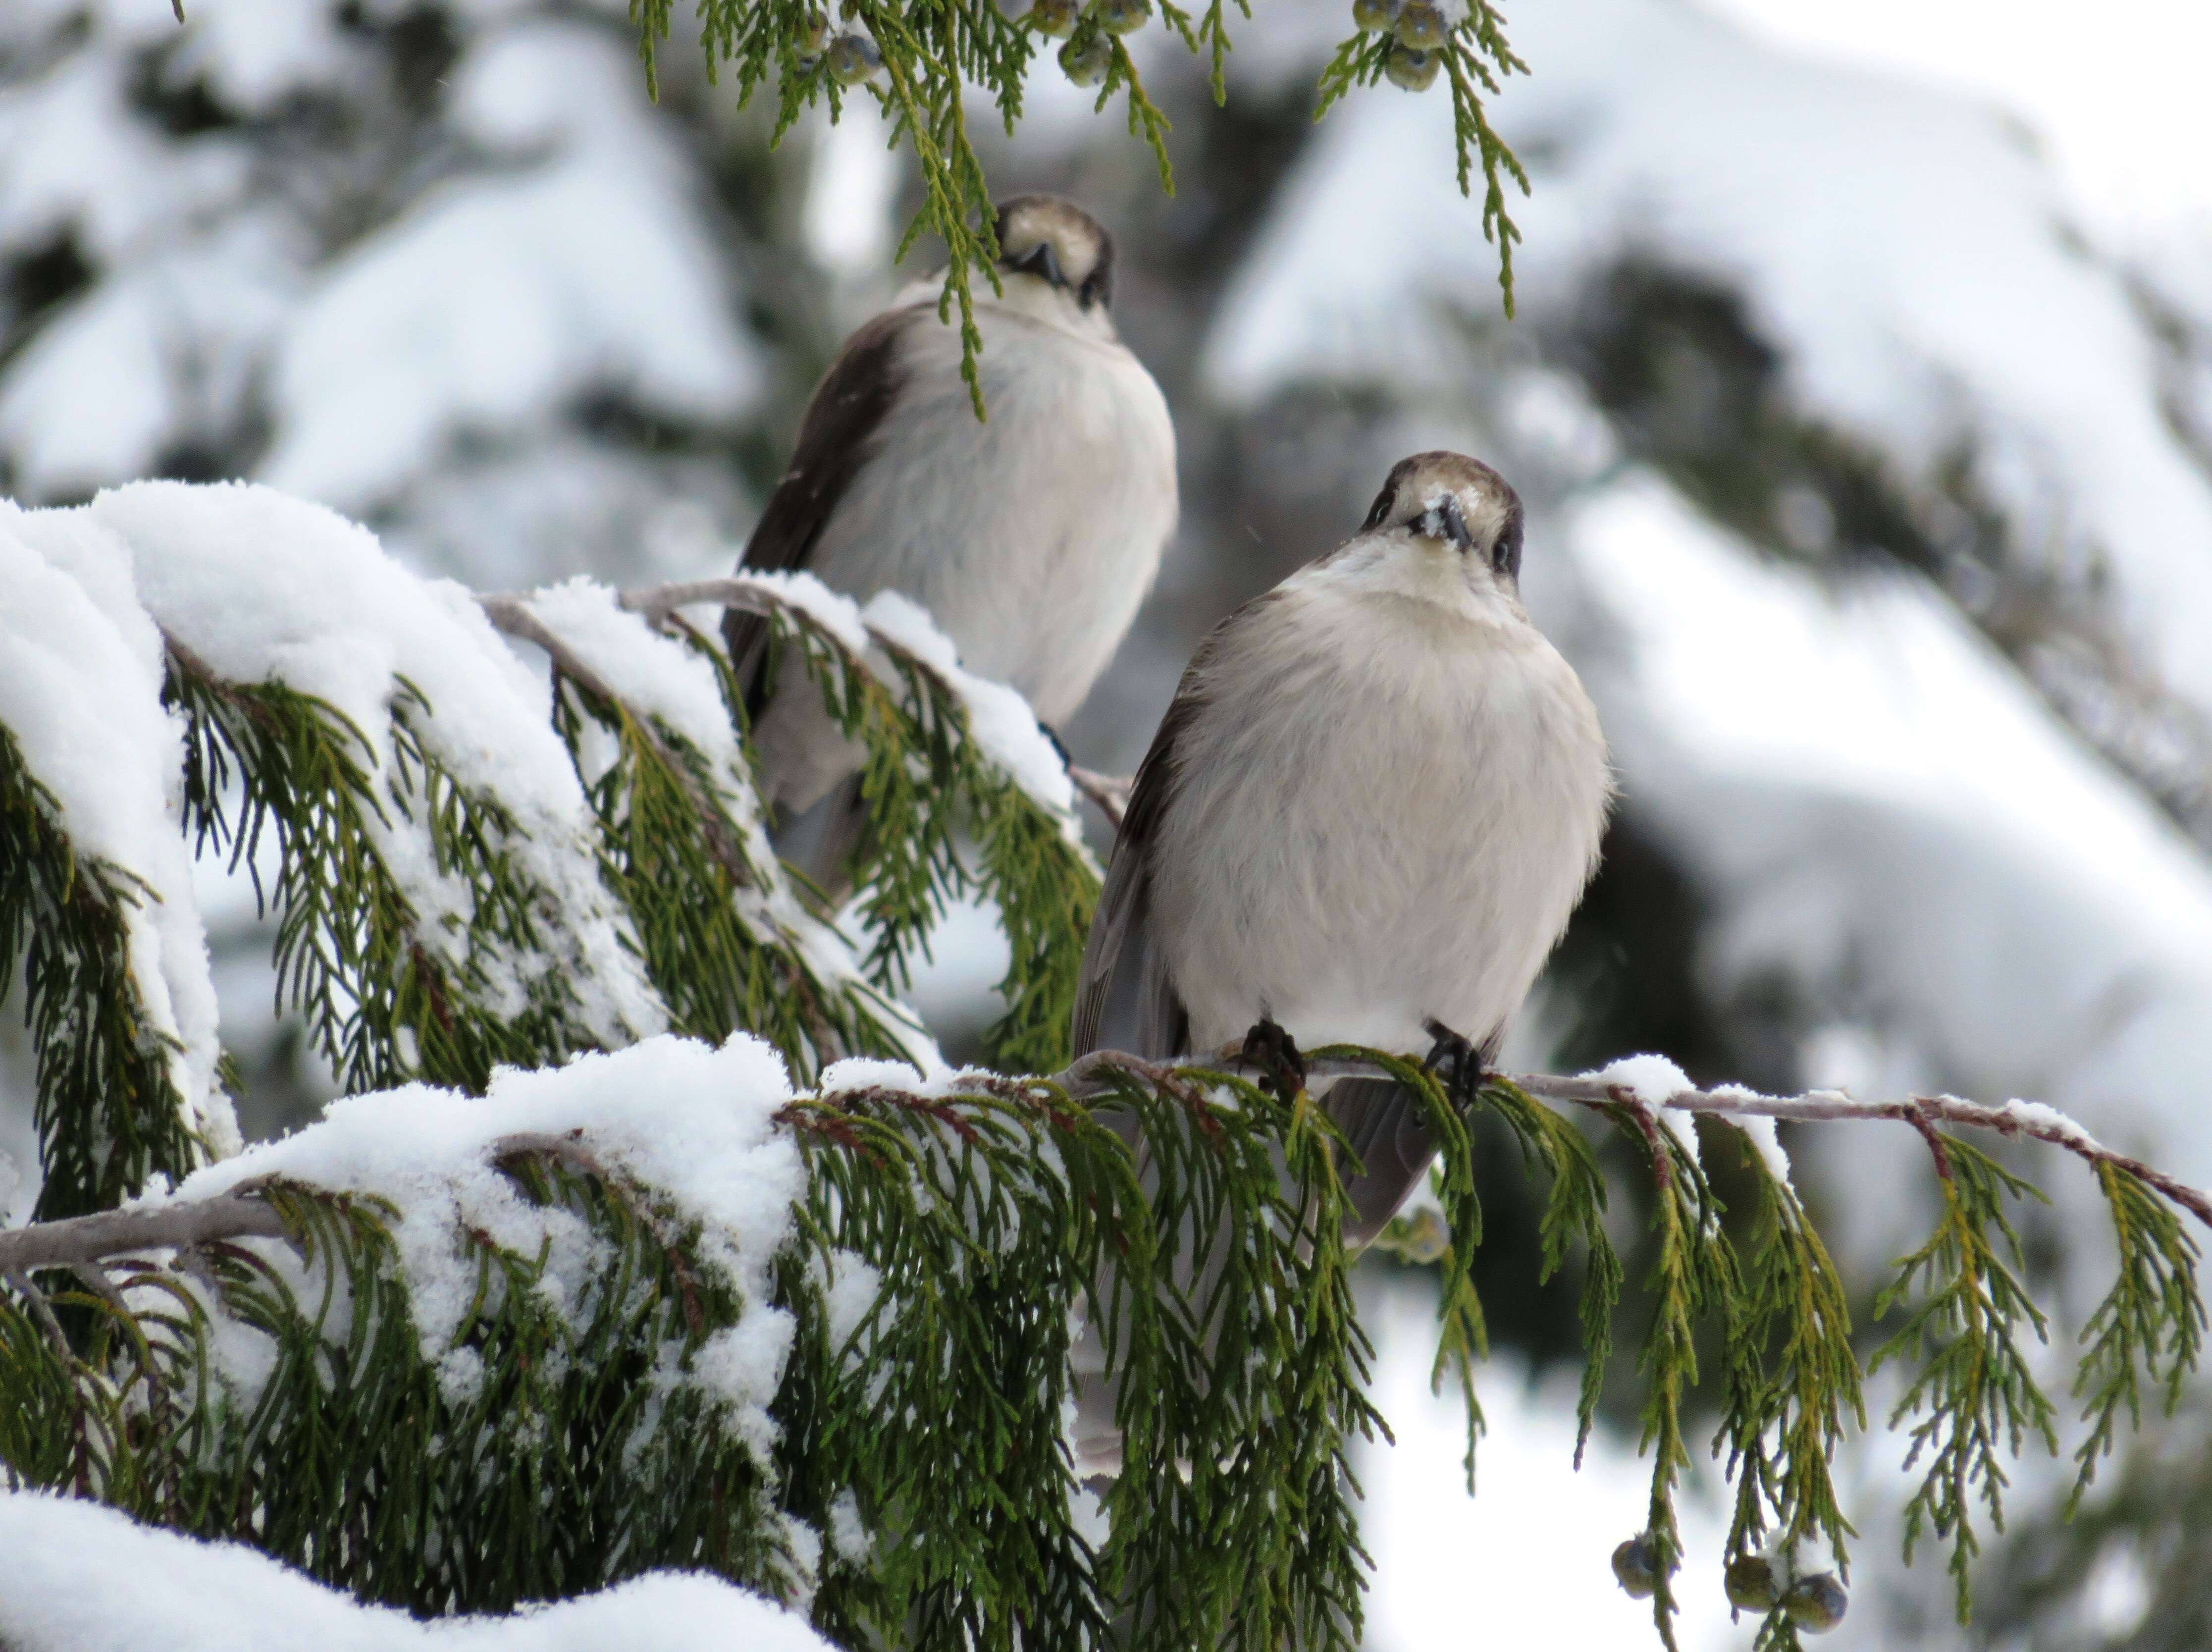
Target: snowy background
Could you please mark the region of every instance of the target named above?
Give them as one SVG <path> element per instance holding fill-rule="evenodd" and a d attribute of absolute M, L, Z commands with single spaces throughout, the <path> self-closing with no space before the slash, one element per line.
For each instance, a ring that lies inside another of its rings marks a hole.
<path fill-rule="evenodd" d="M 1182 441 L 1186 520 L 1141 628 L 1068 736 L 1080 762 L 1121 773 L 1140 755 L 1190 647 L 1221 614 L 1348 532 L 1395 457 L 1455 445 L 1497 462 L 1529 501 L 1528 598 L 1598 695 L 1625 785 L 1607 861 L 1515 1052 L 1547 1066 L 1659 1049 L 1702 1079 L 2040 1098 L 2200 1184 L 2212 1173 L 2212 119 L 2197 84 L 2212 28 L 2195 6 L 1891 0 L 1826 10 L 1783 0 L 1523 0 L 1511 36 L 1534 71 L 1496 109 L 1531 172 L 1518 322 L 1503 321 L 1476 210 L 1452 189 L 1446 101 L 1378 88 L 1310 124 L 1312 74 L 1344 23 L 1334 0 L 1274 0 L 1241 29 L 1226 111 L 1152 32 L 1146 77 L 1176 121 L 1177 196 L 1160 195 L 1146 155 L 1045 65 L 1020 144 L 991 150 L 996 185 L 1073 193 L 1121 236 L 1122 329 L 1169 390 Z M 14 0 L 0 10 L 0 495 L 52 504 L 139 477 L 259 478 L 357 516 L 415 567 L 499 590 L 586 571 L 620 582 L 721 570 L 782 461 L 806 392 L 843 331 L 887 296 L 910 178 L 871 118 L 804 126 L 776 152 L 674 42 L 649 105 L 620 6 L 519 0 L 196 0 L 183 29 L 157 0 Z M 1610 1587 L 1604 1557 L 1642 1521 L 1627 1389 L 1583 1473 L 1571 1477 L 1568 1309 L 1501 1258 L 1480 1499 L 1459 1494 L 1456 1413 L 1426 1396 L 1419 1280 L 1373 1269 L 1382 1391 L 1401 1442 L 1369 1458 L 1375 1648 L 1642 1644 L 1644 1613 Z M 1894 1450 L 1879 1439 L 1846 1465 L 1863 1543 L 1841 1646 L 2191 1647 L 2212 1643 L 2210 1404 L 2154 1432 L 2070 1532 L 2055 1524 L 2057 1473 L 2027 1464 L 2012 1534 L 1984 1562 L 1979 1628 L 1954 1628 L 1939 1564 L 1897 1565 Z M 1790 1143 L 1862 1303 L 1922 1224 L 1921 1157 L 1906 1133 L 1835 1130 Z M 242 889 L 206 888 L 224 1032 L 246 1072 L 249 1135 L 311 1117 L 330 1090 L 270 1006 L 266 942 Z M 2063 1166 L 2037 1165 L 2057 1202 L 2033 1230 L 2036 1265 L 2077 1310 L 2101 1263 L 2096 1212 Z M 967 918 L 925 1000 L 951 1042 L 988 1016 L 989 924 Z M 1724 1513 L 1711 1496 L 1693 1513 L 1686 1647 L 1748 1646 L 1711 1582 Z M 22 1152 L 22 1030 L 0 1017 L 1 1143 Z"/>

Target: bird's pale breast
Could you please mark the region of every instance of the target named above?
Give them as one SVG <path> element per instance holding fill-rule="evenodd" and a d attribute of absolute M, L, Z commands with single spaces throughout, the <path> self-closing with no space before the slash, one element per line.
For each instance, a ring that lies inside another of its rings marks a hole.
<path fill-rule="evenodd" d="M 1532 626 L 1468 623 L 1404 597 L 1310 590 L 1284 592 L 1212 673 L 1218 689 L 1182 744 L 1179 787 L 1154 859 L 1156 909 L 1197 1049 L 1235 1041 L 1264 1011 L 1304 1042 L 1350 1040 L 1407 1050 L 1426 1048 L 1429 1017 L 1479 1042 L 1516 1012 L 1571 913 L 1595 859 L 1609 785 L 1596 718 L 1571 671 Z"/>

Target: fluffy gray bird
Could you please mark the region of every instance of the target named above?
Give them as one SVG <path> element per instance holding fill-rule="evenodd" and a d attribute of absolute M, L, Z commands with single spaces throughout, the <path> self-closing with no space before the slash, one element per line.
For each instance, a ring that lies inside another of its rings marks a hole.
<path fill-rule="evenodd" d="M 977 422 L 962 374 L 959 329 L 939 321 L 937 279 L 915 284 L 849 337 L 811 399 L 793 456 L 741 558 L 740 570 L 804 569 L 860 601 L 893 589 L 921 604 L 957 646 L 967 670 L 1017 688 L 1048 726 L 1073 714 L 1115 651 L 1152 581 L 1178 512 L 1174 432 L 1164 398 L 1150 374 L 1119 340 L 1109 313 L 1115 249 L 1106 230 L 1081 210 L 1057 197 L 1026 194 L 1001 203 L 996 219 L 1003 296 L 978 293 L 975 317 L 984 343 L 978 363 L 989 420 Z M 828 888 L 865 829 L 856 777 L 861 754 L 839 735 L 796 659 L 768 680 L 766 622 L 731 610 L 724 621 L 730 657 L 746 692 L 781 850 Z"/>
<path fill-rule="evenodd" d="M 1197 651 L 1136 779 L 1083 964 L 1073 1030 L 1077 1053 L 1110 1048 L 1158 1060 L 1244 1046 L 1296 1066 L 1295 1041 L 1352 1042 L 1449 1060 L 1462 1084 L 1490 1060 L 1571 915 L 1596 863 L 1613 781 L 1595 712 L 1573 671 L 1530 622 L 1517 595 L 1523 513 L 1514 490 L 1490 467 L 1453 452 L 1426 452 L 1395 465 L 1357 537 L 1230 616 Z M 1363 1162 L 1349 1188 L 1353 1243 L 1377 1234 L 1426 1169 L 1436 1145 L 1411 1097 L 1391 1080 L 1339 1081 L 1322 1101 Z M 1077 1356 L 1086 1377 L 1076 1442 L 1088 1470 L 1115 1468 L 1118 1452 L 1095 1338 Z"/>
<path fill-rule="evenodd" d="M 1085 959 L 1073 1032 L 1079 1051 L 1110 1047 L 1157 1058 L 1216 1049 L 1270 1020 L 1297 1038 L 1358 1042 L 1400 1050 L 1429 1047 L 1440 1026 L 1477 1053 L 1490 1056 L 1562 931 L 1595 865 L 1612 784 L 1597 716 L 1572 669 L 1529 621 L 1517 595 L 1523 516 L 1516 495 L 1490 467 L 1462 455 L 1432 451 L 1396 465 L 1356 537 L 1230 616 L 1198 650 L 1138 774 Z"/>

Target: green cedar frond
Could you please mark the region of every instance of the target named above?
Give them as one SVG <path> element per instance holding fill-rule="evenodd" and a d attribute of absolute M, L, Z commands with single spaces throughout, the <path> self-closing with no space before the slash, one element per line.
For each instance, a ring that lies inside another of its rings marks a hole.
<path fill-rule="evenodd" d="M 1998 1453 L 2016 1455 L 2030 1433 L 2056 1454 L 2055 1411 L 2033 1379 L 2018 1339 L 2023 1325 L 2043 1341 L 2048 1327 L 2015 1270 L 2023 1265 L 2019 1238 L 2003 1209 L 2007 1198 L 2044 1197 L 2033 1186 L 1957 1136 L 1929 1130 L 1926 1133 L 1937 1154 L 1944 1210 L 1936 1230 L 1921 1248 L 1899 1263 L 1898 1276 L 1875 1300 L 1876 1318 L 1902 1307 L 1905 1321 L 1869 1362 L 1869 1373 L 1893 1359 L 1914 1359 L 1919 1366 L 1892 1414 L 1891 1427 L 1915 1416 L 1906 1467 L 1926 1455 L 1928 1468 L 1906 1507 L 1905 1558 L 1923 1534 L 1953 1540 L 1950 1564 L 1959 1618 L 1965 1622 L 1971 1610 L 1970 1566 L 1980 1546 L 1971 1520 L 1978 1495 L 1996 1531 L 2003 1530 L 2002 1490 L 2008 1484 Z"/>
<path fill-rule="evenodd" d="M 1867 1421 L 1846 1296 L 1826 1249 L 1789 1182 L 1772 1173 L 1745 1131 L 1725 1127 L 1741 1149 L 1743 1163 L 1759 1177 L 1760 1204 L 1742 1263 L 1743 1303 L 1729 1315 L 1725 1416 L 1713 1446 L 1716 1456 L 1727 1449 L 1726 1472 L 1735 1485 L 1735 1505 L 1725 1551 L 1727 1560 L 1755 1553 L 1768 1540 L 1787 1551 L 1823 1540 L 1833 1553 L 1840 1578 L 1849 1581 L 1848 1540 L 1856 1533 L 1838 1503 L 1830 1466 L 1849 1425 L 1863 1430 Z M 1760 1625 L 1758 1648 L 1796 1648 L 1797 1628 L 1778 1610 Z"/>
<path fill-rule="evenodd" d="M 51 1220 L 112 1206 L 140 1190 L 155 1172 L 180 1177 L 204 1157 L 165 1058 L 166 1043 L 147 1021 L 131 972 L 125 910 L 156 898 L 132 872 L 76 852 L 63 826 L 59 805 L 26 764 L 13 735 L 0 727 L 0 998 L 4 999 L 20 961 L 36 1066 L 35 1123 L 45 1175 L 33 1218 Z"/>
<path fill-rule="evenodd" d="M 774 1043 L 801 1076 L 847 1053 L 901 1055 L 905 1047 L 891 1025 L 901 1017 L 878 994 L 826 977 L 796 937 L 779 927 L 757 892 L 767 880 L 764 869 L 750 862 L 732 799 L 700 753 L 677 731 L 656 724 L 651 736 L 629 707 L 604 699 L 556 673 L 556 720 L 573 755 L 578 753 L 586 717 L 614 737 L 619 756 L 587 789 L 601 827 L 603 875 L 630 913 L 648 974 L 670 1005 L 671 1029 L 714 1041 L 741 1027 Z M 722 656 L 702 641 L 697 646 L 720 665 Z"/>
<path fill-rule="evenodd" d="M 1734 1253 L 1719 1230 L 1720 1206 L 1694 1154 L 1644 1105 L 1616 1102 L 1604 1109 L 1624 1134 L 1645 1151 L 1656 1190 L 1651 1222 L 1659 1241 L 1646 1285 L 1656 1300 L 1639 1364 L 1646 1382 L 1639 1449 L 1653 1455 L 1652 1479 L 1644 1537 L 1654 1552 L 1654 1624 L 1668 1652 L 1674 1652 L 1673 1578 L 1683 1552 L 1674 1499 L 1681 1473 L 1691 1466 L 1681 1421 L 1682 1396 L 1698 1379 L 1694 1328 L 1710 1313 L 1725 1314 L 1732 1329 L 1743 1308 L 1743 1289 Z"/>
<path fill-rule="evenodd" d="M 2207 1318 L 2197 1277 L 2198 1242 L 2183 1226 L 2178 1212 L 2138 1177 L 2106 1159 L 2094 1167 L 2111 1212 L 2118 1256 L 2116 1282 L 2082 1328 L 2081 1341 L 2087 1345 L 2073 1388 L 2090 1430 L 2074 1454 L 2079 1473 L 2065 1509 L 2070 1519 L 2094 1477 L 2099 1459 L 2112 1450 L 2120 1411 L 2124 1407 L 2131 1427 L 2140 1427 L 2139 1370 L 2163 1388 L 2165 1408 L 2170 1416 L 2180 1400 L 2186 1376 L 2197 1367 Z"/>
<path fill-rule="evenodd" d="M 1010 16 L 997 0 L 841 0 L 836 13 L 842 24 L 864 28 L 882 54 L 881 70 L 865 85 L 891 126 L 891 142 L 911 146 L 921 177 L 923 197 L 896 250 L 901 260 L 923 234 L 939 238 L 948 258 L 939 317 L 959 313 L 965 375 L 978 417 L 986 413 L 975 361 L 982 342 L 974 319 L 973 282 L 979 270 L 997 291 L 995 216 L 990 188 L 965 123 L 969 89 L 988 90 L 1010 136 L 1018 125 L 1042 34 L 1026 17 Z M 834 119 L 852 92 L 832 79 L 814 41 L 828 11 L 811 0 L 694 0 L 710 81 L 727 67 L 739 106 L 773 82 L 778 103 L 772 142 L 779 142 L 807 107 L 826 102 Z M 1513 313 L 1511 248 L 1521 234 L 1506 210 L 1506 182 L 1528 191 L 1528 174 L 1488 120 L 1484 99 L 1497 95 L 1503 76 L 1528 70 L 1505 39 L 1503 15 L 1486 0 L 1471 0 L 1440 54 L 1449 79 L 1459 189 L 1470 195 L 1478 167 L 1484 180 L 1483 231 L 1498 247 L 1504 307 Z M 1118 91 L 1127 93 L 1128 131 L 1151 149 L 1164 190 L 1174 191 L 1167 118 L 1146 90 L 1127 44 L 1115 37 L 1095 106 L 1101 111 Z M 1213 99 L 1225 102 L 1229 35 L 1223 0 L 1209 0 L 1194 25 L 1189 10 L 1161 0 L 1162 26 L 1193 52 L 1208 55 Z M 1321 75 L 1316 118 L 1355 87 L 1380 81 L 1391 37 L 1361 33 L 1343 41 Z M 667 38 L 674 0 L 631 0 L 649 90 L 658 98 L 657 44 Z M 1098 34 L 1098 20 L 1086 15 L 1077 23 L 1078 45 Z M 1249 19 L 1249 0 L 1237 0 L 1239 13 Z"/>
<path fill-rule="evenodd" d="M 1583 1247 L 1585 1268 L 1580 1309 L 1585 1363 L 1577 1408 L 1578 1430 L 1574 1464 L 1579 1468 L 1595 1418 L 1611 1350 L 1612 1321 L 1623 1282 L 1622 1266 L 1603 1225 L 1607 1196 L 1602 1172 L 1589 1141 L 1565 1117 L 1509 1081 L 1494 1076 L 1483 1086 L 1482 1101 L 1503 1117 L 1522 1144 L 1524 1155 L 1541 1163 L 1551 1181 L 1539 1231 L 1541 1255 L 1540 1281 L 1555 1274 L 1577 1242 Z"/>
<path fill-rule="evenodd" d="M 368 1090 L 416 1078 L 481 1090 L 495 1066 L 552 1063 L 596 1042 L 576 1023 L 574 995 L 566 975 L 545 957 L 539 892 L 507 850 L 518 829 L 500 799 L 469 791 L 427 750 L 415 726 L 433 712 L 418 691 L 402 682 L 390 712 L 386 783 L 380 786 L 370 738 L 327 703 L 275 681 L 249 685 L 226 682 L 173 650 L 166 698 L 186 717 L 185 826 L 200 847 L 247 867 L 279 919 L 275 953 L 279 1003 L 304 1014 L 311 1036 L 349 1090 Z M 435 869 L 468 894 L 471 916 L 459 928 L 426 923 L 391 867 L 384 842 L 417 826 L 426 834 Z M 258 851 L 264 832 L 273 837 L 278 865 L 273 889 L 263 890 Z M 509 996 L 520 973 L 521 1002 Z"/>

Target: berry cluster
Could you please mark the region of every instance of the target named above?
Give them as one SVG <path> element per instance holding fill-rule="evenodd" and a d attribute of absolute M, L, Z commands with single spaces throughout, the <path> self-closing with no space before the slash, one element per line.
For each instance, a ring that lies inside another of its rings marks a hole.
<path fill-rule="evenodd" d="M 1436 80 L 1453 24 L 1443 8 L 1430 0 L 1353 0 L 1352 15 L 1355 25 L 1364 32 L 1390 33 L 1393 37 L 1384 64 L 1384 73 L 1395 84 L 1412 92 L 1425 89 Z"/>
<path fill-rule="evenodd" d="M 805 13 L 795 43 L 799 69 L 808 71 L 826 58 L 827 72 L 838 84 L 848 87 L 859 85 L 872 78 L 882 67 L 882 54 L 875 41 L 862 32 L 835 29 L 827 13 L 816 8 Z"/>
<path fill-rule="evenodd" d="M 1800 1630 L 1820 1634 L 1837 1626 L 1848 1607 L 1848 1593 L 1834 1573 L 1826 1571 L 1791 1576 L 1786 1584 L 1771 1559 L 1759 1554 L 1740 1555 L 1727 1566 L 1723 1578 L 1726 1594 L 1734 1608 L 1765 1613 L 1780 1608 Z M 1656 1591 L 1661 1546 L 1648 1531 L 1624 1541 L 1613 1551 L 1611 1564 L 1619 1584 L 1632 1599 L 1648 1599 Z"/>
<path fill-rule="evenodd" d="M 1058 54 L 1060 64 L 1070 80 L 1079 86 L 1091 87 L 1103 81 L 1112 61 L 1111 37 L 1127 35 L 1141 28 L 1153 15 L 1151 0 L 1035 0 L 1025 15 L 1039 33 L 1067 41 Z M 1081 28 L 1086 15 L 1095 27 Z"/>

